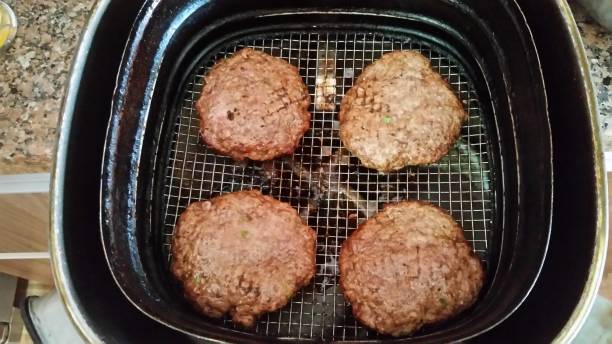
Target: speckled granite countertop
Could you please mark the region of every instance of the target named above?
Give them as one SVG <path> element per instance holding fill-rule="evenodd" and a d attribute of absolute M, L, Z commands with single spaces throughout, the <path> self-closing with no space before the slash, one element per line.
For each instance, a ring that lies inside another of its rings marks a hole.
<path fill-rule="evenodd" d="M 56 127 L 73 54 L 82 29 L 95 0 L 4 0 L 14 10 L 19 22 L 18 32 L 14 42 L 4 56 L 0 55 L 0 174 L 47 172 L 51 168 L 56 138 Z"/>
<path fill-rule="evenodd" d="M 82 29 L 96 0 L 4 0 L 14 9 L 19 21 L 19 27 L 16 39 L 5 55 L 0 57 L 0 174 L 45 172 L 50 170 L 54 153 L 57 123 L 72 56 Z M 574 5 L 577 22 L 582 33 L 592 71 L 593 81 L 596 87 L 601 116 L 601 122 L 604 129 L 604 149 L 612 151 L 612 57 L 612 35 L 589 19 L 578 6 Z"/>
<path fill-rule="evenodd" d="M 581 32 L 591 71 L 591 77 L 595 88 L 600 117 L 600 123 L 602 130 L 602 140 L 605 151 L 612 151 L 612 34 L 591 19 L 581 6 L 576 4 L 572 4 L 575 19 Z"/>

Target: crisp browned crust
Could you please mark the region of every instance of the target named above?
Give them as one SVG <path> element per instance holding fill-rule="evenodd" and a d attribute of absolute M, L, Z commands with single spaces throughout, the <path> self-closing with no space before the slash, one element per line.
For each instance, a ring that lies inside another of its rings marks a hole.
<path fill-rule="evenodd" d="M 388 206 L 361 225 L 342 245 L 339 262 L 340 272 L 340 284 L 356 318 L 365 325 L 381 333 L 396 336 L 408 335 L 425 325 L 444 321 L 471 306 L 475 301 L 483 284 L 484 274 L 480 261 L 464 238 L 462 230 L 452 217 L 436 206 L 418 201 L 406 201 Z"/>
<path fill-rule="evenodd" d="M 205 85 L 196 106 L 200 116 L 200 132 L 206 144 L 218 151 L 235 159 L 269 160 L 279 156 L 292 153 L 298 145 L 302 136 L 309 129 L 311 116 L 308 110 L 310 99 L 308 90 L 295 67 L 283 60 L 255 50 L 246 48 L 237 52 L 231 57 L 216 64 L 205 78 Z"/>
<path fill-rule="evenodd" d="M 340 137 L 343 143 L 351 153 L 358 157 L 364 166 L 385 172 L 399 169 L 408 165 L 418 165 L 436 162 L 448 152 L 460 134 L 462 122 L 467 119 L 467 115 L 457 97 L 443 78 L 431 68 L 429 60 L 416 51 L 396 51 L 384 55 L 378 60 L 364 69 L 354 85 L 347 93 L 342 101 L 339 115 L 340 125 Z"/>
<path fill-rule="evenodd" d="M 258 315 L 282 308 L 299 289 L 309 283 L 315 272 L 315 255 L 316 233 L 305 225 L 295 210 L 289 205 L 262 194 L 258 191 L 241 191 L 223 195 L 207 201 L 192 203 L 180 216 L 173 238 L 171 272 L 183 286 L 185 297 L 203 314 L 217 318 L 229 312 L 234 322 L 246 327 L 252 327 Z"/>

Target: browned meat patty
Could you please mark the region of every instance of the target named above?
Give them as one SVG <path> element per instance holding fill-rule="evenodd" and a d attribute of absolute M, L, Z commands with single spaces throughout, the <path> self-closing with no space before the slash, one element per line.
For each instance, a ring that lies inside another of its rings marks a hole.
<path fill-rule="evenodd" d="M 416 201 L 405 201 L 400 203 L 386 206 L 383 210 L 362 224 L 343 244 L 340 256 L 340 282 L 346 298 L 351 304 L 354 316 L 365 325 L 381 333 L 396 336 L 409 335 L 425 325 L 443 321 L 471 306 L 475 302 L 483 283 L 484 273 L 480 261 L 464 238 L 461 227 L 447 214 L 439 208 L 430 204 Z"/>
<path fill-rule="evenodd" d="M 193 203 L 182 213 L 176 226 L 173 240 L 171 272 L 182 284 L 186 298 L 203 314 L 217 318 L 229 312 L 234 322 L 245 327 L 252 327 L 258 315 L 279 309 L 285 305 L 299 289 L 308 284 L 315 272 L 315 232 L 305 224 L 291 206 L 255 191 L 241 191 L 223 195 L 207 201 Z"/>
<path fill-rule="evenodd" d="M 283 60 L 255 50 L 246 48 L 237 52 L 231 57 L 216 64 L 205 78 L 205 85 L 196 106 L 200 116 L 200 132 L 206 144 L 223 154 L 228 155 L 235 159 L 269 160 L 279 156 L 292 153 L 298 145 L 301 138 L 309 128 L 311 115 L 308 111 L 310 100 L 308 90 L 301 78 L 296 67 Z"/>
<path fill-rule="evenodd" d="M 342 101 L 339 115 L 341 140 L 350 152 L 359 158 L 364 166 L 385 172 L 399 169 L 408 165 L 418 165 L 436 162 L 448 152 L 460 134 L 462 122 L 468 118 L 460 101 L 440 75 L 432 70 L 429 60 L 416 51 L 396 51 L 384 55 L 378 60 L 364 69 L 354 85 L 347 93 Z"/>

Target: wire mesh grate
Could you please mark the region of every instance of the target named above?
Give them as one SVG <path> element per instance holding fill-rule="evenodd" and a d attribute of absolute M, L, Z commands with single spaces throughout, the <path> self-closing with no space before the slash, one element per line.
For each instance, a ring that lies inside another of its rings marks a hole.
<path fill-rule="evenodd" d="M 411 37 L 398 38 L 369 33 L 325 33 L 282 33 L 263 39 L 247 39 L 225 46 L 212 57 L 201 61 L 195 69 L 186 87 L 175 125 L 165 177 L 165 199 L 163 251 L 169 262 L 171 240 L 175 224 L 179 216 L 189 203 L 229 192 L 254 188 L 293 205 L 310 227 L 317 231 L 316 275 L 311 284 L 296 294 L 289 304 L 281 310 L 262 316 L 253 331 L 262 335 L 333 340 L 345 340 L 369 338 L 377 336 L 356 322 L 339 288 L 337 259 L 341 244 L 358 224 L 373 214 L 386 203 L 409 199 L 427 200 L 446 209 L 462 226 L 475 251 L 485 262 L 491 236 L 494 192 L 491 187 L 487 135 L 481 107 L 472 83 L 459 64 L 449 55 Z M 469 116 L 458 142 L 448 155 L 436 164 L 406 168 L 392 173 L 382 174 L 360 166 L 358 160 L 343 148 L 338 135 L 337 113 L 341 100 L 363 68 L 387 51 L 416 49 L 430 59 L 433 67 L 449 82 L 460 98 Z M 313 102 L 310 109 L 312 116 L 311 128 L 303 138 L 301 144 L 292 156 L 268 162 L 239 162 L 217 154 L 202 143 L 199 136 L 199 119 L 195 106 L 204 82 L 204 76 L 217 60 L 230 56 L 241 47 L 250 47 L 284 59 L 296 66 L 307 85 Z M 235 327 L 227 317 L 222 323 L 229 327 Z"/>

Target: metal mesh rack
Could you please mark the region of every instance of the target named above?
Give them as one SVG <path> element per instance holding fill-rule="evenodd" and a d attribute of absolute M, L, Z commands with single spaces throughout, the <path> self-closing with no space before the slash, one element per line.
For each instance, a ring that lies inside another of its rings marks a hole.
<path fill-rule="evenodd" d="M 493 226 L 494 192 L 491 186 L 487 134 L 479 101 L 471 81 L 457 61 L 446 53 L 411 37 L 398 38 L 369 33 L 313 33 L 282 33 L 264 39 L 244 40 L 227 45 L 210 58 L 199 62 L 188 82 L 175 124 L 170 156 L 165 173 L 163 251 L 170 261 L 170 245 L 175 223 L 188 203 L 213 197 L 228 192 L 254 188 L 293 205 L 304 219 L 317 233 L 317 273 L 311 284 L 303 289 L 282 310 L 261 316 L 254 331 L 264 335 L 298 338 L 341 339 L 360 339 L 377 336 L 356 322 L 339 288 L 337 258 L 342 242 L 358 224 L 374 213 L 386 203 L 407 199 L 417 199 L 429 201 L 447 210 L 463 227 L 466 237 L 485 264 Z M 406 168 L 387 175 L 359 166 L 359 161 L 343 148 L 338 136 L 337 112 L 343 95 L 348 91 L 363 68 L 387 51 L 416 49 L 431 60 L 433 68 L 447 80 L 459 96 L 470 118 L 463 126 L 461 138 L 449 154 L 436 164 Z M 195 105 L 203 85 L 204 76 L 217 60 L 230 56 L 241 47 L 251 47 L 284 59 L 296 66 L 308 87 L 314 104 L 323 91 L 330 105 L 311 105 L 312 120 L 311 129 L 305 134 L 300 146 L 292 156 L 268 162 L 239 162 L 217 154 L 203 144 L 199 137 L 199 120 Z M 230 318 L 221 321 L 226 326 L 233 327 Z"/>

